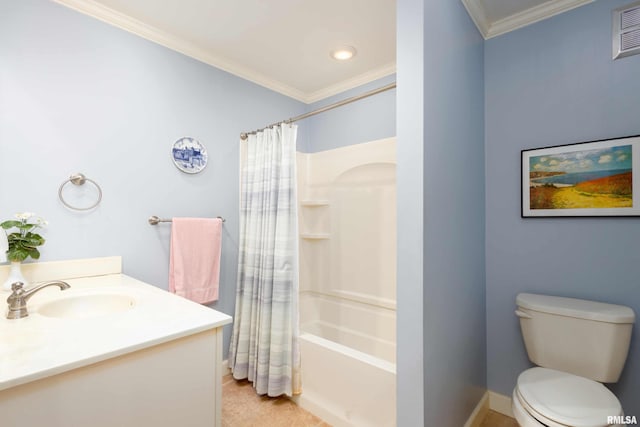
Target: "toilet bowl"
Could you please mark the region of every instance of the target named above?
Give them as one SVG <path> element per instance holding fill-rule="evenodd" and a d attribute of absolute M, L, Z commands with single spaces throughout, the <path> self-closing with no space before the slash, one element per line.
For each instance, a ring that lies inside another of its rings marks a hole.
<path fill-rule="evenodd" d="M 540 427 L 544 426 L 553 427 L 603 427 L 616 425 L 608 422 L 611 416 L 618 416 L 623 415 L 622 408 L 616 396 L 602 384 L 586 378 L 563 372 L 545 368 L 536 367 L 527 370 L 520 374 L 517 385 L 512 395 L 512 408 L 514 416 L 521 427 Z"/>
<path fill-rule="evenodd" d="M 529 358 L 537 367 L 527 369 L 519 375 L 512 399 L 512 409 L 517 422 L 522 427 L 607 427 L 618 425 L 610 423 L 623 415 L 621 404 L 613 393 L 601 383 L 616 383 L 622 372 L 628 353 L 635 313 L 630 307 L 579 299 L 523 293 L 518 295 L 516 314 L 519 318 L 525 346 Z"/>

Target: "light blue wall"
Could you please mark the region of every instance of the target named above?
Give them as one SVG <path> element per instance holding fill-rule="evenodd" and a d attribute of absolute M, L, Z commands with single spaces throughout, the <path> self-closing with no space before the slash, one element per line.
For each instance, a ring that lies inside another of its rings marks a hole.
<path fill-rule="evenodd" d="M 520 219 L 520 150 L 539 147 L 640 134 L 640 56 L 611 61 L 611 9 L 627 4 L 628 0 L 599 1 L 514 32 L 487 41 L 485 48 L 486 132 L 486 229 L 488 386 L 492 390 L 510 396 L 519 373 L 529 366 L 515 313 L 515 296 L 521 291 L 590 299 L 630 306 L 640 315 L 640 219 L 591 218 L 571 219 Z M 640 336 L 636 329 L 622 381 L 612 387 L 628 414 L 640 414 Z"/>
<path fill-rule="evenodd" d="M 392 89 L 308 118 L 299 122 L 299 129 L 306 131 L 307 143 L 298 144 L 301 151 L 316 152 L 396 136 L 396 90 Z M 315 103 L 309 105 L 307 110 L 312 111 L 325 106 L 363 93 L 386 85 L 396 80 L 396 75 L 390 75 Z"/>
<path fill-rule="evenodd" d="M 484 215 L 484 123 L 483 40 L 461 3 L 444 0 L 425 2 L 413 0 L 398 0 L 398 211 L 399 215 L 398 352 L 398 425 L 462 426 L 484 393 L 486 385 Z M 416 406 L 412 393 L 425 394 L 417 408 L 411 408 L 403 399 Z M 413 340 L 423 346 L 417 349 Z"/>
<path fill-rule="evenodd" d="M 220 300 L 211 306 L 233 316 L 237 262 L 238 210 L 238 133 L 302 113 L 307 107 L 303 104 L 49 1 L 40 0 L 0 1 L 0 218 L 4 219 L 20 211 L 34 211 L 48 219 L 50 224 L 43 234 L 48 239 L 42 250 L 42 261 L 115 255 L 122 255 L 125 273 L 165 289 L 167 285 L 170 225 L 151 226 L 146 223 L 149 216 L 224 216 L 227 220 L 224 226 Z M 102 204 L 93 212 L 77 213 L 64 209 L 57 197 L 58 186 L 71 174 L 78 171 L 97 181 L 105 192 Z M 207 168 L 197 176 L 179 172 L 170 159 L 170 147 L 181 136 L 194 136 L 207 146 L 210 158 Z M 225 331 L 225 355 L 230 331 Z"/>

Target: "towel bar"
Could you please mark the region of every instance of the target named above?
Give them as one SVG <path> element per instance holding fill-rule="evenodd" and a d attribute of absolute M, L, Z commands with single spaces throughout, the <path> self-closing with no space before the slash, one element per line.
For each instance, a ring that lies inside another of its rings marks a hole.
<path fill-rule="evenodd" d="M 154 215 L 149 218 L 148 221 L 150 225 L 156 225 L 161 222 L 172 222 L 172 219 L 166 219 L 158 218 L 160 217 Z M 223 223 L 227 221 L 222 217 L 221 216 L 217 216 L 217 218 L 221 219 Z"/>

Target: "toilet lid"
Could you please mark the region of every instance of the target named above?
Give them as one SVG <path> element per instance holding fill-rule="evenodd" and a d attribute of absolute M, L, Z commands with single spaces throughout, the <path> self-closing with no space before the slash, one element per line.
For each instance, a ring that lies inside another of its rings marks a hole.
<path fill-rule="evenodd" d="M 609 425 L 606 417 L 622 415 L 622 408 L 616 396 L 602 384 L 586 378 L 546 368 L 536 367 L 522 372 L 518 378 L 517 386 L 519 394 L 526 405 L 543 417 L 559 424 L 577 427 L 601 427 Z"/>

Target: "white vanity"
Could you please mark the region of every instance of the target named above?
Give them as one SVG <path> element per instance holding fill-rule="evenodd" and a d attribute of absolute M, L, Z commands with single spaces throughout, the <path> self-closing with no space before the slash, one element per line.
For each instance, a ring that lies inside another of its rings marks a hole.
<path fill-rule="evenodd" d="M 71 288 L 63 291 L 55 287 L 48 287 L 33 295 L 26 305 L 30 315 L 21 319 L 9 320 L 5 318 L 7 292 L 0 292 L 2 311 L 0 321 L 0 425 L 4 427 L 44 426 L 59 427 L 130 427 L 219 426 L 221 412 L 222 326 L 231 322 L 231 317 L 121 274 L 121 261 L 119 257 L 84 260 L 29 264 L 24 266 L 25 276 L 32 281 L 65 280 Z M 0 266 L 0 280 L 8 268 Z"/>

